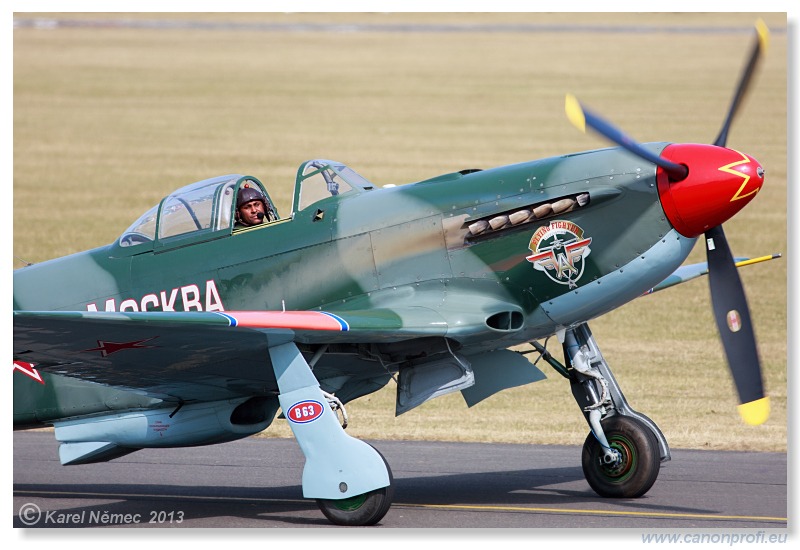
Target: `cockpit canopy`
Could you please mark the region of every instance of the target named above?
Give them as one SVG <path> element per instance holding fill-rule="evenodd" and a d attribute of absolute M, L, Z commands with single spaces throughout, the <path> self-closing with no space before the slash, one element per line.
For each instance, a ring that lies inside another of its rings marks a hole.
<path fill-rule="evenodd" d="M 254 177 L 243 175 L 226 175 L 196 182 L 178 189 L 142 215 L 119 238 L 119 246 L 127 247 L 148 243 L 164 246 L 177 240 L 194 239 L 201 240 L 232 233 L 235 220 L 235 201 L 239 188 L 249 185 L 261 189 L 279 220 L 277 209 L 262 183 Z M 318 159 L 304 162 L 298 170 L 296 179 L 292 215 L 331 197 L 373 189 L 373 185 L 344 164 L 327 160 Z"/>
<path fill-rule="evenodd" d="M 308 208 L 318 202 L 333 196 L 343 195 L 353 191 L 373 190 L 374 185 L 344 164 L 328 160 L 318 159 L 305 162 L 298 169 L 295 188 L 294 205 L 294 212 L 299 212 Z"/>
<path fill-rule="evenodd" d="M 250 176 L 234 175 L 227 175 L 201 181 L 182 187 L 163 199 L 160 203 L 146 212 L 124 232 L 120 240 L 120 246 L 129 246 L 149 242 L 167 242 L 174 238 L 189 234 L 208 234 L 231 229 L 234 218 L 235 205 L 233 199 L 241 185 L 251 185 L 262 190 L 269 199 L 262 185 L 257 179 Z"/>

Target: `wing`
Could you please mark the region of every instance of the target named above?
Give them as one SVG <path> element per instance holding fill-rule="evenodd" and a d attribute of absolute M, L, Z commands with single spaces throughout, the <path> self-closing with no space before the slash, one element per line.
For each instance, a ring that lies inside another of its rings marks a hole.
<path fill-rule="evenodd" d="M 705 261 L 701 263 L 681 266 L 667 278 L 645 294 L 646 295 L 678 285 L 708 274 L 708 265 Z M 749 259 L 751 258 L 736 258 L 736 267 L 742 267 L 775 259 L 780 258 L 782 254 L 775 254 Z"/>
<path fill-rule="evenodd" d="M 38 370 L 131 390 L 162 399 L 189 401 L 194 400 L 215 400 L 275 391 L 277 384 L 268 353 L 269 348 L 292 341 L 301 343 L 374 342 L 396 341 L 424 336 L 442 336 L 447 333 L 447 324 L 428 308 L 412 308 L 403 309 L 379 309 L 336 314 L 318 311 L 163 312 L 14 312 L 14 360 L 31 364 Z"/>

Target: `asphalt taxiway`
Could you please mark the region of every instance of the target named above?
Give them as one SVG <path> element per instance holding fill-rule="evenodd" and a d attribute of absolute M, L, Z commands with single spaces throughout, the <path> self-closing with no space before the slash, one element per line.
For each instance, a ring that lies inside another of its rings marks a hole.
<path fill-rule="evenodd" d="M 664 463 L 654 487 L 640 499 L 606 499 L 597 497 L 586 483 L 580 466 L 580 447 L 407 441 L 369 441 L 388 459 L 396 485 L 394 504 L 377 528 L 530 528 L 553 529 L 616 528 L 701 530 L 710 528 L 783 530 L 787 528 L 787 457 L 784 453 L 672 450 L 672 460 Z M 15 432 L 13 442 L 13 527 L 71 527 L 80 528 L 131 527 L 305 528 L 332 527 L 312 501 L 303 499 L 300 483 L 304 459 L 294 439 L 249 438 L 235 442 L 198 448 L 142 450 L 107 463 L 64 467 L 58 461 L 57 444 L 52 431 Z"/>

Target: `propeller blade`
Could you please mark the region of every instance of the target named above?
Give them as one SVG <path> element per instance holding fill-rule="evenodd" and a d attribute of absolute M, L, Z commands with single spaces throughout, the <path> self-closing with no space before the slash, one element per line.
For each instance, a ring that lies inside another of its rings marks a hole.
<path fill-rule="evenodd" d="M 757 425 L 765 422 L 769 415 L 769 400 L 764 393 L 760 362 L 749 309 L 743 287 L 729 246 L 721 225 L 706 230 L 708 270 L 713 311 L 729 366 L 740 400 L 739 412 L 746 423 Z M 687 178 L 689 170 L 687 166 L 673 162 L 648 150 L 610 123 L 588 110 L 573 95 L 567 95 L 565 105 L 566 114 L 571 123 L 585 134 L 587 126 L 606 138 L 636 155 L 662 168 L 673 182 L 681 182 Z M 748 90 L 758 62 L 767 48 L 769 32 L 764 22 L 760 20 L 756 24 L 757 38 L 739 82 L 719 135 L 713 144 L 718 147 L 725 147 L 732 122 Z"/>
<path fill-rule="evenodd" d="M 742 284 L 722 226 L 716 226 L 705 233 L 711 297 L 713 310 L 728 363 L 740 400 L 739 413 L 747 424 L 757 425 L 763 423 L 769 417 L 769 399 L 764 393 L 760 362 L 748 305 Z"/>
<path fill-rule="evenodd" d="M 734 117 L 749 88 L 752 77 L 757 66 L 758 62 L 767 49 L 769 40 L 769 31 L 767 26 L 762 20 L 758 20 L 756 24 L 756 39 L 748 61 L 742 74 L 725 120 L 718 136 L 714 142 L 714 145 L 722 147 L 726 146 L 728 134 Z"/>
<path fill-rule="evenodd" d="M 672 181 L 681 181 L 688 176 L 688 168 L 684 165 L 671 162 L 648 150 L 625 134 L 621 130 L 584 107 L 573 95 L 567 94 L 565 104 L 565 110 L 568 118 L 573 125 L 585 134 L 587 125 L 604 137 L 626 149 L 636 155 L 660 167 L 667 172 Z"/>

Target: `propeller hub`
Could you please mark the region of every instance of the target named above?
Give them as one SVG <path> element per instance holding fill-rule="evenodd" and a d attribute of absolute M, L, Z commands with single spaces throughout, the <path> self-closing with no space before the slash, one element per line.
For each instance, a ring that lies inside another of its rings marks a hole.
<path fill-rule="evenodd" d="M 657 176 L 659 196 L 666 215 L 672 226 L 682 235 L 691 238 L 699 236 L 709 229 L 719 225 L 731 218 L 756 196 L 764 181 L 764 170 L 756 160 L 744 153 L 718 146 L 698 144 L 672 144 L 665 148 L 661 155 L 672 162 L 688 167 L 688 175 L 679 181 L 672 180 L 666 171 L 659 167 Z"/>

